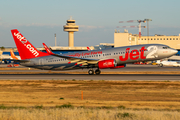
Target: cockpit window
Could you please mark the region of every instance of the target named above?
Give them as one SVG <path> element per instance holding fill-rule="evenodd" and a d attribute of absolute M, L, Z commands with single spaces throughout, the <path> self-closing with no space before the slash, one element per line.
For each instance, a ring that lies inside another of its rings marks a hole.
<path fill-rule="evenodd" d="M 164 46 L 166 47 L 163 47 L 163 49 L 167 49 L 171 47 L 168 46 Z"/>

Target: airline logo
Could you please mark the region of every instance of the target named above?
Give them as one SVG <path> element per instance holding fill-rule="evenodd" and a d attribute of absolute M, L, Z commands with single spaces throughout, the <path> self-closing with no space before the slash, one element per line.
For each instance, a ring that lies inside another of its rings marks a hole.
<path fill-rule="evenodd" d="M 18 31 L 17 35 L 16 33 L 14 33 L 14 37 L 15 35 L 19 41 L 32 53 L 36 58 L 39 54 L 35 48 L 24 38 L 26 37 L 23 37 Z"/>
<path fill-rule="evenodd" d="M 121 61 L 125 61 L 128 60 L 130 58 L 131 60 L 137 60 L 138 58 L 141 58 L 141 59 L 146 59 L 146 56 L 144 56 L 144 51 L 146 51 L 147 49 L 145 49 L 145 47 L 142 47 L 139 51 L 137 49 L 132 50 L 131 52 L 129 52 L 130 51 L 130 48 L 128 48 L 126 49 L 125 57 L 123 58 L 123 56 L 119 56 L 119 58 Z M 139 52 L 140 51 L 140 52 Z"/>
<path fill-rule="evenodd" d="M 106 62 L 102 64 L 104 65 L 102 66 L 109 66 L 114 64 L 111 62 Z"/>
<path fill-rule="evenodd" d="M 77 53 L 68 55 L 66 56 L 77 57 L 85 56 L 92 55 L 97 55 L 102 54 L 102 51 L 98 51 L 96 52 L 92 51 L 92 52 L 81 53 Z"/>
<path fill-rule="evenodd" d="M 18 37 L 16 38 L 20 40 L 18 41 L 21 41 L 23 44 L 27 42 L 27 41 L 23 36 L 22 37 L 20 33 L 16 33 L 18 34 L 14 33 L 14 36 Z"/>

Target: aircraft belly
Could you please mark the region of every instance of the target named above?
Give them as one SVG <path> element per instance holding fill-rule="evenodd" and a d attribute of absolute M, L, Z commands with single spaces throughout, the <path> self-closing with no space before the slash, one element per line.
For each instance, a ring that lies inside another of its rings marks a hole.
<path fill-rule="evenodd" d="M 53 70 L 58 70 L 56 71 L 61 70 L 59 71 L 64 70 L 69 70 L 74 69 L 83 68 L 83 66 L 75 65 L 75 63 L 70 63 L 72 64 L 60 64 L 52 65 L 54 66 L 50 69 Z"/>

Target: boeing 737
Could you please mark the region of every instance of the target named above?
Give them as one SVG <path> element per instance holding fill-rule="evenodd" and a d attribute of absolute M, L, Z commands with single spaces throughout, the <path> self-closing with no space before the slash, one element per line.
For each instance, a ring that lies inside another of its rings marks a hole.
<path fill-rule="evenodd" d="M 20 32 L 16 29 L 11 30 L 11 31 L 19 53 L 21 60 L 18 60 L 22 66 L 35 68 L 47 70 L 63 70 L 80 69 L 87 68 L 89 69 L 88 73 L 93 76 L 94 72 L 93 68 L 98 68 L 95 70 L 95 74 L 99 74 L 101 73 L 100 69 L 104 69 L 109 68 L 113 69 L 117 68 L 121 68 L 125 67 L 127 63 L 132 63 L 142 61 L 150 61 L 157 60 L 169 57 L 179 52 L 175 49 L 169 47 L 169 46 L 161 44 L 146 44 L 140 45 L 126 46 L 114 48 L 99 50 L 94 50 L 79 52 L 75 52 L 63 54 L 55 54 L 43 43 L 44 46 L 46 50 L 46 54 L 45 52 L 38 51 Z"/>

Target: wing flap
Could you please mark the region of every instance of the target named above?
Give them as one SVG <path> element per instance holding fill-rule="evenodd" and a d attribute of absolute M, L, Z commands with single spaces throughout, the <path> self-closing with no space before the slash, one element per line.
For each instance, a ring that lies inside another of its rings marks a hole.
<path fill-rule="evenodd" d="M 63 58 L 68 59 L 71 63 L 74 62 L 85 62 L 89 64 L 95 64 L 100 60 L 98 59 L 92 59 L 82 58 L 67 56 L 55 54 L 50 54 L 54 56 Z"/>

